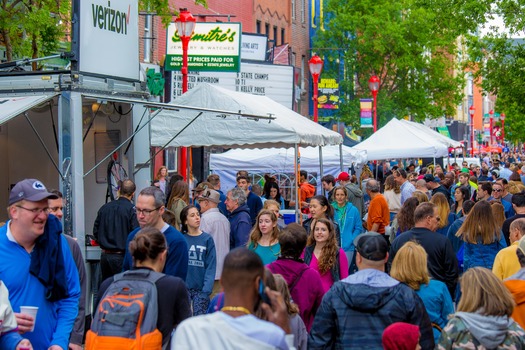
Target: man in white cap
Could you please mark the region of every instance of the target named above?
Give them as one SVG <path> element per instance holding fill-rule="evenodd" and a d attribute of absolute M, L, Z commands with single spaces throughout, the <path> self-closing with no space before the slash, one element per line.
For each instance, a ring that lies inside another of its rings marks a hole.
<path fill-rule="evenodd" d="M 358 210 L 361 218 L 363 217 L 364 206 L 364 202 L 363 191 L 356 184 L 352 183 L 350 175 L 346 172 L 341 172 L 336 179 L 340 184 L 342 186 L 346 187 L 348 194 L 348 201 L 352 203 Z"/>
<path fill-rule="evenodd" d="M 230 250 L 230 221 L 222 214 L 218 208 L 220 201 L 220 194 L 217 190 L 207 189 L 203 191 L 201 196 L 197 198 L 201 211 L 201 216 L 200 229 L 205 232 L 211 235 L 214 241 L 216 250 L 216 261 L 217 259 L 215 281 L 211 297 L 212 297 L 220 291 L 220 286 L 219 282 L 223 267 L 224 259 Z"/>
<path fill-rule="evenodd" d="M 9 290 L 11 301 L 18 325 L 18 330 L 30 340 L 34 349 L 63 350 L 68 349 L 69 339 L 78 310 L 78 302 L 80 294 L 79 276 L 66 239 L 61 235 L 62 225 L 55 216 L 48 216 L 49 211 L 48 199 L 58 199 L 56 195 L 49 192 L 39 180 L 27 179 L 17 183 L 11 191 L 8 205 L 9 221 L 0 230 L 0 278 Z M 29 315 L 19 313 L 21 306 L 38 306 L 37 320 Z"/>

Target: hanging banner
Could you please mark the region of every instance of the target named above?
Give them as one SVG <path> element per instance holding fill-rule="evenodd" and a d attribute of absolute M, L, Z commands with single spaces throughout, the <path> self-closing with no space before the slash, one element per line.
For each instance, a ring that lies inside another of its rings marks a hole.
<path fill-rule="evenodd" d="M 361 128 L 373 128 L 373 99 L 360 99 L 360 114 Z"/>
<path fill-rule="evenodd" d="M 338 80 L 334 78 L 332 79 L 325 79 L 321 78 L 318 85 L 318 109 L 338 109 L 339 97 L 339 87 Z"/>

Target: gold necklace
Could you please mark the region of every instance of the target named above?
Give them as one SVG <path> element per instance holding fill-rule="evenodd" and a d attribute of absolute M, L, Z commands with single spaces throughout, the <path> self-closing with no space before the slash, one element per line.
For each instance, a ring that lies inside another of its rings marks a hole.
<path fill-rule="evenodd" d="M 227 311 L 240 312 L 244 313 L 248 315 L 252 314 L 251 313 L 247 308 L 239 306 L 225 306 L 220 310 L 223 311 Z"/>

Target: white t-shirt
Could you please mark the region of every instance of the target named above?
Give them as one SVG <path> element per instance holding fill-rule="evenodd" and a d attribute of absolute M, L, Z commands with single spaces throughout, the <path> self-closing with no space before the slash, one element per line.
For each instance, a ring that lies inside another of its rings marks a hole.
<path fill-rule="evenodd" d="M 242 350 L 246 349 L 261 350 L 268 350 L 273 349 L 288 350 L 285 334 L 281 328 L 272 323 L 259 319 L 252 315 L 247 315 L 234 318 L 222 312 L 216 312 L 212 314 L 203 315 L 190 318 L 182 322 L 177 328 L 172 338 L 171 345 L 171 350 L 198 349 L 207 349 Z"/>

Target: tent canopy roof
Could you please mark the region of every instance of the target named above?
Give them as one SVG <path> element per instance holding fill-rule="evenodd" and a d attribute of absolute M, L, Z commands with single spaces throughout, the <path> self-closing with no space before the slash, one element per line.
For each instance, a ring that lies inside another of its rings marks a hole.
<path fill-rule="evenodd" d="M 423 124 L 409 121 L 403 119 L 399 121 L 411 127 L 413 127 L 422 132 L 444 144 L 448 147 L 457 148 L 463 145 L 458 141 L 456 141 L 438 132 Z"/>
<path fill-rule="evenodd" d="M 271 148 L 269 149 L 233 149 L 221 154 L 212 154 L 210 157 L 210 170 L 217 171 L 235 169 L 241 169 L 249 171 L 280 172 L 294 172 L 294 163 L 295 153 L 294 148 Z M 302 147 L 299 149 L 300 155 L 300 161 L 301 169 L 309 171 L 319 171 L 319 149 L 316 147 Z M 322 148 L 323 162 L 323 167 L 328 168 L 340 168 L 340 163 L 339 146 L 326 146 Z M 365 152 L 352 150 L 350 147 L 342 146 L 343 168 L 349 168 L 353 163 L 360 164 L 365 157 Z"/>
<path fill-rule="evenodd" d="M 366 150 L 367 154 L 367 161 L 400 158 L 442 157 L 448 155 L 448 148 L 446 145 L 425 133 L 394 118 L 383 127 L 378 130 L 367 139 L 351 148 L 355 150 Z"/>
<path fill-rule="evenodd" d="M 151 121 L 151 146 L 218 146 L 252 148 L 289 147 L 296 144 L 304 146 L 320 146 L 341 144 L 343 140 L 341 135 L 322 126 L 304 117 L 267 97 L 231 91 L 208 84 L 200 84 L 174 101 L 177 105 L 210 108 L 231 111 L 232 115 L 218 115 L 214 113 L 204 112 L 192 123 L 198 112 L 183 110 L 163 110 Z M 270 115 L 276 119 L 269 121 L 243 117 L 234 113 L 244 113 L 253 115 L 266 116 Z M 170 142 L 173 137 L 180 132 L 180 134 Z"/>

